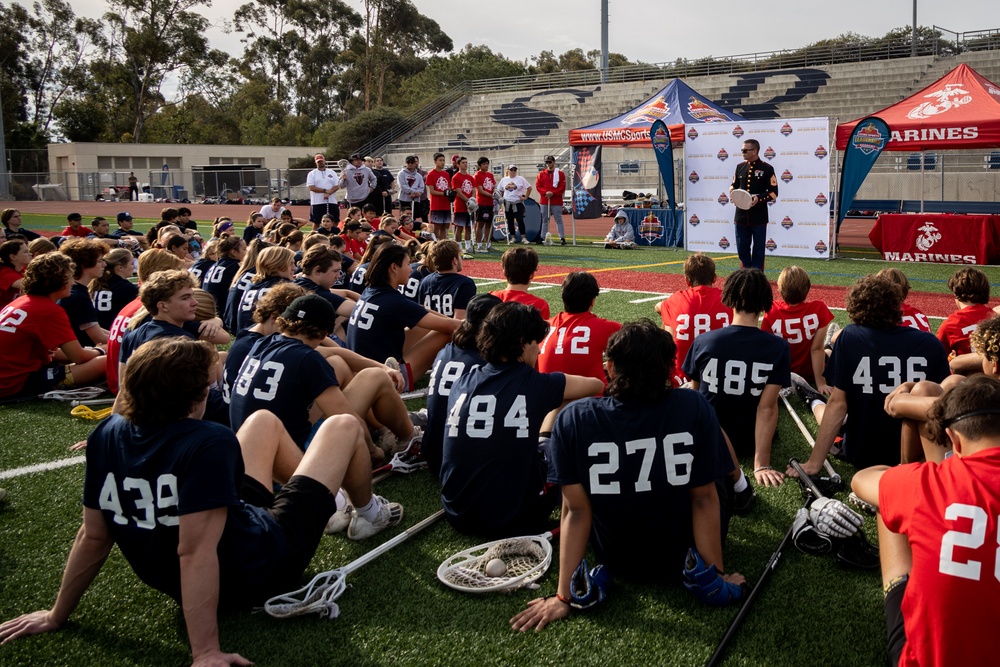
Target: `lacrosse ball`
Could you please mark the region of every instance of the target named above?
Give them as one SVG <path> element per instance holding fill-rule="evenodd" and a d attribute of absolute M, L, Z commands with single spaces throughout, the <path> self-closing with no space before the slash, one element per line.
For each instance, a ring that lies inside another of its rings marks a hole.
<path fill-rule="evenodd" d="M 502 559 L 494 558 L 487 563 L 485 569 L 485 574 L 490 577 L 498 577 L 503 576 L 507 571 L 506 563 Z"/>

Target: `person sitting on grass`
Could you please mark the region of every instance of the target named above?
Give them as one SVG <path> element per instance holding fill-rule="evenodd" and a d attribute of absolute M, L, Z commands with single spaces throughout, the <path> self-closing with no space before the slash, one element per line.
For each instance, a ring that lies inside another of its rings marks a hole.
<path fill-rule="evenodd" d="M 548 320 L 550 316 L 550 310 L 547 301 L 528 292 L 529 287 L 538 268 L 539 258 L 537 252 L 532 248 L 522 248 L 514 247 L 506 250 L 501 258 L 501 265 L 507 284 L 505 289 L 490 292 L 505 302 L 514 301 L 535 307 L 540 313 L 544 320 Z"/>
<path fill-rule="evenodd" d="M 777 283 L 781 299 L 774 303 L 762 320 L 761 329 L 775 334 L 789 343 L 791 355 L 791 372 L 798 375 L 811 384 L 815 384 L 822 394 L 829 395 L 832 391 L 823 378 L 826 359 L 824 348 L 828 328 L 834 317 L 825 303 L 820 300 L 806 301 L 812 284 L 807 272 L 799 266 L 787 266 L 780 272 Z"/>
<path fill-rule="evenodd" d="M 219 258 L 219 245 L 220 239 L 212 238 L 203 244 L 201 255 L 189 269 L 196 280 L 201 289 L 205 275 L 213 267 Z"/>
<path fill-rule="evenodd" d="M 1000 582 L 994 573 L 997 525 L 996 518 L 1000 513 L 1000 381 L 979 374 L 948 390 L 933 406 L 928 425 L 932 439 L 942 448 L 950 448 L 955 454 L 942 462 L 915 463 L 892 468 L 874 467 L 856 472 L 853 483 L 878 490 L 878 528 L 889 665 L 970 665 L 983 663 L 983 645 L 968 638 L 992 636 L 1000 610 Z M 961 626 L 961 633 L 939 631 L 958 622 Z"/>
<path fill-rule="evenodd" d="M 429 310 L 460 320 L 464 319 L 466 307 L 469 301 L 476 293 L 477 288 L 473 280 L 461 274 L 463 266 L 461 245 L 456 241 L 448 240 L 439 240 L 432 244 L 427 255 L 426 264 L 433 272 L 420 281 L 417 294 L 417 301 Z"/>
<path fill-rule="evenodd" d="M 727 476 L 734 466 L 712 407 L 697 391 L 671 388 L 675 350 L 670 336 L 650 320 L 628 323 L 612 336 L 607 349 L 609 382 L 606 397 L 582 399 L 566 407 L 556 419 L 552 435 L 549 482 L 561 487 L 563 500 L 560 541 L 560 565 L 556 595 L 535 599 L 509 622 L 516 631 L 539 630 L 570 613 L 573 594 L 571 579 L 584 557 L 588 542 L 611 577 L 637 579 L 648 585 L 651 579 L 669 582 L 680 582 L 689 548 L 694 548 L 705 567 L 714 566 L 718 574 L 704 585 L 691 590 L 701 600 L 716 592 L 721 602 L 740 600 L 745 577 L 737 573 L 725 574 L 722 546 L 728 529 L 728 510 L 719 498 L 728 494 Z M 657 552 L 658 566 L 654 571 L 634 568 L 635 554 L 649 549 Z M 648 510 L 657 507 L 658 519 L 655 535 L 650 534 Z M 661 446 L 668 465 L 658 463 Z"/>
<path fill-rule="evenodd" d="M 93 230 L 87 227 L 82 225 L 82 214 L 74 212 L 67 215 L 67 226 L 62 230 L 61 235 L 64 239 L 69 238 L 84 238 L 93 233 Z"/>
<path fill-rule="evenodd" d="M 790 348 L 786 341 L 758 328 L 758 318 L 771 309 L 773 298 L 771 289 L 763 270 L 746 268 L 733 272 L 725 281 L 722 293 L 723 303 L 734 310 L 733 325 L 703 334 L 694 341 L 684 363 L 684 373 L 691 379 L 692 387 L 702 393 L 714 407 L 722 428 L 732 445 L 735 457 L 753 456 L 753 476 L 758 485 L 779 486 L 785 476 L 771 466 L 771 448 L 777 426 L 779 390 L 790 383 Z M 749 510 L 754 498 L 753 488 L 748 485 L 741 470 L 737 469 L 735 484 L 734 510 L 741 513 Z"/>
<path fill-rule="evenodd" d="M 383 243 L 375 254 L 366 274 L 366 287 L 349 318 L 347 336 L 347 347 L 360 355 L 392 367 L 397 364 L 405 379 L 405 391 L 413 391 L 418 380 L 430 369 L 436 355 L 447 343 L 459 325 L 459 321 L 433 312 L 403 296 L 398 289 L 410 274 L 410 257 L 407 249 L 393 243 Z"/>
<path fill-rule="evenodd" d="M 0 309 L 21 295 L 24 273 L 27 266 L 33 259 L 26 240 L 22 239 L 9 240 L 0 244 Z"/>
<path fill-rule="evenodd" d="M 269 598 L 297 587 L 317 548 L 327 522 L 336 510 L 335 494 L 343 486 L 357 506 L 350 526 L 357 539 L 369 537 L 402 520 L 403 507 L 371 494 L 371 467 L 359 425 L 349 416 L 334 417 L 323 424 L 305 456 L 297 450 L 274 415 L 261 410 L 237 432 L 201 420 L 217 356 L 209 344 L 184 338 L 165 338 L 146 343 L 137 350 L 123 378 L 121 413 L 102 422 L 89 437 L 83 491 L 83 522 L 66 563 L 62 584 L 52 608 L 25 614 L 0 625 L 0 641 L 57 630 L 67 622 L 116 544 L 139 579 L 180 603 L 195 666 L 252 664 L 240 655 L 221 653 L 217 610 L 261 605 Z M 276 494 L 271 490 L 275 481 L 284 485 Z"/>
<path fill-rule="evenodd" d="M 635 246 L 635 234 L 632 226 L 623 210 L 619 210 L 615 216 L 613 226 L 605 238 L 605 249 L 633 249 Z"/>
<path fill-rule="evenodd" d="M 275 246 L 263 249 L 257 257 L 256 262 L 256 272 L 247 288 L 243 293 L 237 309 L 236 327 L 233 333 L 237 333 L 253 324 L 252 318 L 253 308 L 259 298 L 276 285 L 291 281 L 294 275 L 294 252 L 287 248 Z"/>
<path fill-rule="evenodd" d="M 122 248 L 115 248 L 105 255 L 105 270 L 101 276 L 90 281 L 88 290 L 97 313 L 99 327 L 108 330 L 110 339 L 110 330 L 118 313 L 138 296 L 138 288 L 129 280 L 134 273 L 136 260 L 129 250 Z"/>
<path fill-rule="evenodd" d="M 889 267 L 879 271 L 876 275 L 886 277 L 896 283 L 900 288 L 902 294 L 903 302 L 901 308 L 903 314 L 901 322 L 903 326 L 908 326 L 926 332 L 931 332 L 930 326 L 926 315 L 917 308 L 907 303 L 906 300 L 910 290 L 910 286 L 908 278 L 902 270 L 894 267 Z"/>
<path fill-rule="evenodd" d="M 104 255 L 107 247 L 97 241 L 82 239 L 71 239 L 60 245 L 60 252 L 70 258 L 75 264 L 74 282 L 71 292 L 67 297 L 60 299 L 59 304 L 66 312 L 81 345 L 88 346 L 97 344 L 106 345 L 108 338 L 108 330 L 99 325 L 100 317 L 91 299 L 88 287 L 91 281 L 102 276 L 105 269 Z"/>
<path fill-rule="evenodd" d="M 538 370 L 543 373 L 561 372 L 582 375 L 595 378 L 606 384 L 606 375 L 603 362 L 603 357 L 608 341 L 621 327 L 620 323 L 598 317 L 591 312 L 600 290 L 596 277 L 587 272 L 570 272 L 562 283 L 562 299 L 565 310 L 550 320 L 550 332 L 541 345 L 538 361 Z"/>
<path fill-rule="evenodd" d="M 694 253 L 686 258 L 683 265 L 684 275 L 688 288 L 675 292 L 654 307 L 662 321 L 664 330 L 671 334 L 677 349 L 672 383 L 678 387 L 688 381 L 682 369 L 688 351 L 693 341 L 700 335 L 729 325 L 733 317 L 733 310 L 722 303 L 722 290 L 714 286 L 717 277 L 715 261 L 703 253 Z"/>
<path fill-rule="evenodd" d="M 0 311 L 0 345 L 5 352 L 0 357 L 0 399 L 34 397 L 57 388 L 66 388 L 100 382 L 104 377 L 104 350 L 96 347 L 84 348 L 79 342 L 64 310 L 56 304 L 57 300 L 68 295 L 73 284 L 74 266 L 72 260 L 60 253 L 50 253 L 28 263 L 22 282 L 23 296 L 18 297 Z"/>
<path fill-rule="evenodd" d="M 834 388 L 828 400 L 805 385 L 795 384 L 799 395 L 810 408 L 820 426 L 812 454 L 802 467 L 810 475 L 818 474 L 842 427 L 841 455 L 859 469 L 877 465 L 898 465 L 901 459 L 901 421 L 886 413 L 885 402 L 890 393 L 901 384 L 926 379 L 940 384 L 950 374 L 945 350 L 932 334 L 900 325 L 902 293 L 897 283 L 885 276 L 869 275 L 857 280 L 846 293 L 846 311 L 852 323 L 839 332 L 824 373 L 827 383 Z"/>
<path fill-rule="evenodd" d="M 990 297 L 990 280 L 981 270 L 973 268 L 964 268 L 957 271 L 948 281 L 948 288 L 953 292 L 958 310 L 947 317 L 939 327 L 937 335 L 950 358 L 970 353 L 969 337 L 978 322 L 995 314 L 987 304 Z"/>
<path fill-rule="evenodd" d="M 558 493 L 546 492 L 548 451 L 547 443 L 539 440 L 542 433 L 549 434 L 555 411 L 569 401 L 601 393 L 604 384 L 598 379 L 560 373 L 542 374 L 534 369 L 548 326 L 536 309 L 519 303 L 504 303 L 490 310 L 477 335 L 477 349 L 487 365 L 459 378 L 451 387 L 448 401 L 441 462 L 442 502 L 448 522 L 460 532 L 484 536 L 489 539 L 542 532 L 546 520 L 559 501 Z"/>
<path fill-rule="evenodd" d="M 365 289 L 366 283 L 366 273 L 373 257 L 379 248 L 385 244 L 392 243 L 393 239 L 384 236 L 373 239 L 362 255 L 360 261 L 355 264 L 348 282 L 348 288 L 359 296 Z"/>

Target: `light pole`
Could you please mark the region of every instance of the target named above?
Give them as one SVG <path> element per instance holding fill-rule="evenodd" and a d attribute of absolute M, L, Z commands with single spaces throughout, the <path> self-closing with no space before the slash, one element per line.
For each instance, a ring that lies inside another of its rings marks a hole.
<path fill-rule="evenodd" d="M 607 83 L 609 63 L 609 45 L 608 35 L 609 13 L 608 8 L 609 0 L 601 0 L 601 79 L 602 83 Z"/>
<path fill-rule="evenodd" d="M 917 54 L 917 0 L 913 0 L 913 21 L 912 28 L 911 51 L 911 57 L 915 57 Z"/>

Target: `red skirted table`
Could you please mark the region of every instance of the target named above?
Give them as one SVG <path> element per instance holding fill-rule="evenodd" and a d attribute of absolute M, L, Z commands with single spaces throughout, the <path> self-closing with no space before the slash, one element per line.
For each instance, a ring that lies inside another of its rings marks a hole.
<path fill-rule="evenodd" d="M 1000 264 L 1000 215 L 976 215 L 926 214 L 884 214 L 879 216 L 868 237 L 885 260 L 898 261 L 969 264 Z"/>

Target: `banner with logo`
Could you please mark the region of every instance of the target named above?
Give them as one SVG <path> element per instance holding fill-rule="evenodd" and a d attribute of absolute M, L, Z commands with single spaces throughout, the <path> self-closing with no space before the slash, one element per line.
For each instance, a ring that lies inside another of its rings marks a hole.
<path fill-rule="evenodd" d="M 873 116 L 860 120 L 852 131 L 846 146 L 840 184 L 840 201 L 837 211 L 836 229 L 839 230 L 845 214 L 853 202 L 856 194 L 878 157 L 885 148 L 890 136 L 889 126 L 880 118 Z"/>
<path fill-rule="evenodd" d="M 685 248 L 690 251 L 735 253 L 735 208 L 729 201 L 729 189 L 737 166 L 742 160 L 740 151 L 744 140 L 755 139 L 760 143 L 760 158 L 772 166 L 778 179 L 778 199 L 769 205 L 769 222 L 766 238 L 766 255 L 813 258 L 830 257 L 831 231 L 830 180 L 830 133 L 828 117 L 815 118 L 750 121 L 686 126 L 685 159 Z"/>
<path fill-rule="evenodd" d="M 665 208 L 676 208 L 674 166 L 671 137 L 666 125 L 662 120 L 656 120 L 651 127 L 651 141 L 657 161 L 661 177 L 663 181 L 667 198 L 669 203 Z"/>
<path fill-rule="evenodd" d="M 601 156 L 601 146 L 597 145 L 573 147 L 572 158 L 574 168 L 573 201 L 573 217 L 585 219 L 592 218 L 599 218 L 603 214 L 600 176 L 602 163 Z"/>

